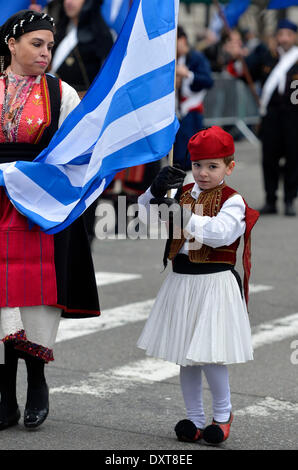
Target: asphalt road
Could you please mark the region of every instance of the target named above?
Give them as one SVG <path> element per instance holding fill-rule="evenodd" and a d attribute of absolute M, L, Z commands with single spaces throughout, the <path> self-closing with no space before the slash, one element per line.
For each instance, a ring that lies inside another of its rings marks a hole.
<path fill-rule="evenodd" d="M 96 240 L 93 245 L 94 264 L 101 283 L 99 287 L 102 315 L 88 326 L 80 319 L 75 324 L 63 322 L 60 339 L 55 348 L 55 361 L 46 368 L 48 381 L 51 388 L 50 414 L 46 422 L 35 432 L 26 431 L 21 420 L 18 426 L 0 433 L 1 450 L 55 450 L 105 450 L 108 457 L 119 456 L 121 451 L 145 451 L 162 454 L 179 452 L 197 455 L 197 451 L 209 451 L 215 449 L 203 443 L 189 444 L 177 442 L 173 429 L 177 421 L 185 417 L 176 366 L 147 358 L 142 350 L 137 349 L 136 344 L 152 302 L 166 274 L 162 269 L 163 240 Z M 254 230 L 252 243 L 253 263 L 251 282 L 253 286 L 249 304 L 250 318 L 255 344 L 254 362 L 229 367 L 233 409 L 235 414 L 230 438 L 216 450 L 297 450 L 298 390 L 298 250 L 297 245 L 298 217 L 289 218 L 283 215 L 282 187 L 280 193 L 280 214 L 262 217 Z M 228 183 L 242 194 L 250 206 L 257 208 L 264 202 L 260 169 L 260 150 L 244 140 L 236 144 L 237 166 Z M 19 404 L 22 412 L 26 401 L 25 367 L 21 362 L 18 377 L 18 390 Z M 212 419 L 211 397 L 205 381 L 204 398 L 207 416 Z M 114 275 L 105 276 L 104 272 L 109 273 L 133 274 L 132 279 L 122 276 L 117 280 Z M 241 273 L 241 256 L 239 256 L 239 272 Z M 122 462 L 134 467 L 134 462 Z"/>

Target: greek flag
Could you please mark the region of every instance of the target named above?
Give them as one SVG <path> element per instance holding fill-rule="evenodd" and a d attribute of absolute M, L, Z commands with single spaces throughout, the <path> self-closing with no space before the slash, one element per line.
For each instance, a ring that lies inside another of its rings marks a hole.
<path fill-rule="evenodd" d="M 174 86 L 176 43 L 176 34 L 179 0 L 134 0 L 122 30 L 100 73 L 96 78 L 82 101 L 70 114 L 56 133 L 47 148 L 32 162 L 17 162 L 0 165 L 0 185 L 5 186 L 6 192 L 14 206 L 32 222 L 37 224 L 47 233 L 56 233 L 68 226 L 96 199 L 109 184 L 117 172 L 125 168 L 158 160 L 169 153 L 179 126 L 175 113 L 175 93 Z"/>

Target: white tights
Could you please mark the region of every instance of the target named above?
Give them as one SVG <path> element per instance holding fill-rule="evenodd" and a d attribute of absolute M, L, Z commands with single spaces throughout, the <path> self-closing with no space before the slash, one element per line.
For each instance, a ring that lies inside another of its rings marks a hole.
<path fill-rule="evenodd" d="M 202 369 L 204 372 L 212 395 L 213 413 L 213 417 L 216 421 L 223 422 L 228 421 L 231 410 L 229 379 L 227 365 L 208 364 L 201 366 L 192 366 L 180 367 L 180 380 L 182 392 L 186 408 L 188 419 L 192 421 L 198 428 L 205 428 L 206 420 L 203 407 L 202 390 Z"/>

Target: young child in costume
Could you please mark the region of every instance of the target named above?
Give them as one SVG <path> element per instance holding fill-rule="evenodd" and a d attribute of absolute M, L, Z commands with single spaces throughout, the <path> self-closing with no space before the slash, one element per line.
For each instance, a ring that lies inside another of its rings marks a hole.
<path fill-rule="evenodd" d="M 143 205 L 148 212 L 151 204 L 165 204 L 181 214 L 180 238 L 176 236 L 169 240 L 167 258 L 171 260 L 173 269 L 163 283 L 137 345 L 149 355 L 180 364 L 180 382 L 188 418 L 177 423 L 175 429 L 178 439 L 182 441 L 195 442 L 202 438 L 209 443 L 220 443 L 228 438 L 233 418 L 227 364 L 242 363 L 253 359 L 251 333 L 247 310 L 248 292 L 248 283 L 250 272 L 250 233 L 259 216 L 258 212 L 248 207 L 242 196 L 225 184 L 225 177 L 230 175 L 235 167 L 233 137 L 218 126 L 202 130 L 193 136 L 188 143 L 193 175 L 195 182 L 181 188 L 185 173 L 180 169 L 165 167 L 156 178 L 148 190 L 138 200 L 141 211 Z M 213 423 L 206 427 L 202 398 L 202 370 L 205 375 L 212 395 L 213 413 Z M 236 253 L 242 234 L 244 238 L 243 264 L 244 268 L 244 294 L 239 274 L 235 271 Z M 176 194 L 180 193 L 179 205 L 175 199 L 164 197 L 168 188 L 179 188 Z M 197 215 L 198 204 L 203 210 L 202 215 Z"/>

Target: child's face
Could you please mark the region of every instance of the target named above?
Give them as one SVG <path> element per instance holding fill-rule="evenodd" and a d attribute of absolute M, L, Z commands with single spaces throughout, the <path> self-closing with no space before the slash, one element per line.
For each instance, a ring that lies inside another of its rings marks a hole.
<path fill-rule="evenodd" d="M 227 166 L 222 158 L 220 159 L 211 159 L 192 161 L 192 170 L 193 176 L 195 181 L 202 190 L 211 189 L 219 185 L 225 177 L 231 174 L 235 166 L 235 162 L 233 161 Z"/>

